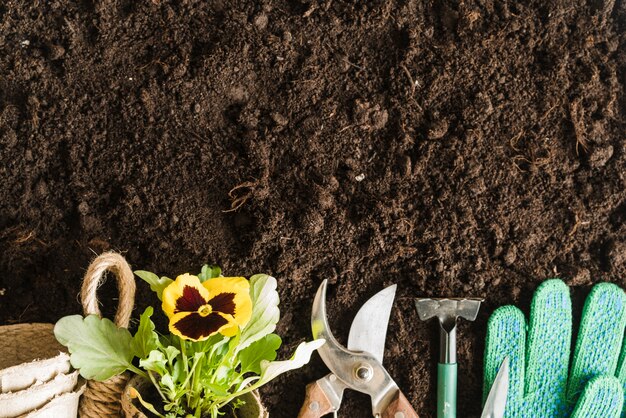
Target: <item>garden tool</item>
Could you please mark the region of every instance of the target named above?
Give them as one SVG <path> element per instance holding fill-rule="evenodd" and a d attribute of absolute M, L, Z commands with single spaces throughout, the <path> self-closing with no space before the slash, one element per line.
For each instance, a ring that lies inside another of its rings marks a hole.
<path fill-rule="evenodd" d="M 623 386 L 626 382 L 626 347 L 624 343 L 624 332 L 626 328 L 626 293 L 616 285 L 607 283 L 596 284 L 586 299 L 570 367 L 570 352 L 572 332 L 572 309 L 568 286 L 560 280 L 552 279 L 541 284 L 536 291 L 531 304 L 529 325 L 527 326 L 524 314 L 515 306 L 504 306 L 497 309 L 491 316 L 488 323 L 484 367 L 484 390 L 490 386 L 498 366 L 505 356 L 510 359 L 510 381 L 505 418 L 615 418 L 624 417 L 622 410 L 624 399 Z"/>
<path fill-rule="evenodd" d="M 347 388 L 367 394 L 371 397 L 373 416 L 379 418 L 418 418 L 417 414 L 388 373 L 382 364 L 386 334 L 391 308 L 395 295 L 396 285 L 390 286 L 376 294 L 361 307 L 351 326 L 347 348 L 338 343 L 331 331 L 327 321 L 325 300 L 328 281 L 324 280 L 318 290 L 314 300 L 311 321 L 314 339 L 325 339 L 327 343 L 318 349 L 318 353 L 332 373 L 308 385 L 304 404 L 298 416 L 300 418 L 318 418 L 333 412 L 336 418 L 342 399 L 343 391 Z"/>
<path fill-rule="evenodd" d="M 503 418 L 505 413 L 506 401 L 508 393 L 509 379 L 509 360 L 506 356 L 501 365 L 487 397 L 483 411 L 480 418 Z"/>
<path fill-rule="evenodd" d="M 440 350 L 437 381 L 437 418 L 456 418 L 457 376 L 456 337 L 456 322 L 459 317 L 472 321 L 476 319 L 481 303 L 484 299 L 474 298 L 465 298 L 459 299 L 447 298 L 443 299 L 417 298 L 415 301 L 416 307 L 420 320 L 425 321 L 433 317 L 438 317 L 440 328 Z"/>

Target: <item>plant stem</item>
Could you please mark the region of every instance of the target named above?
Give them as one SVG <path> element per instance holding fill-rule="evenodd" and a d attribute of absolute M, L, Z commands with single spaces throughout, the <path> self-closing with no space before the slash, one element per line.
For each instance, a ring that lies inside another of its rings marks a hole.
<path fill-rule="evenodd" d="M 186 377 L 186 378 L 182 386 L 185 387 L 186 387 L 189 382 L 190 379 L 194 373 L 196 367 L 202 358 L 202 356 L 195 361 Z M 193 384 L 191 389 L 193 390 Z"/>
<path fill-rule="evenodd" d="M 263 385 L 259 385 L 257 381 L 257 383 L 249 385 L 249 386 L 239 391 L 232 394 L 225 398 L 226 399 L 217 404 L 218 410 L 222 408 L 232 401 L 234 399 L 242 395 L 253 391 Z"/>
<path fill-rule="evenodd" d="M 142 370 L 138 368 L 131 364 L 126 368 L 130 371 L 144 378 L 144 379 L 148 379 L 149 378 L 145 371 Z"/>
<path fill-rule="evenodd" d="M 184 367 L 184 368 L 186 375 L 186 382 L 189 377 L 189 373 L 188 360 L 186 352 L 186 344 L 185 340 L 181 339 L 180 338 L 181 347 L 181 351 Z M 190 395 L 189 391 L 186 391 L 185 396 L 187 404 L 188 406 L 190 403 Z"/>
<path fill-rule="evenodd" d="M 168 402 L 168 400 L 161 390 L 153 375 L 150 371 L 148 371 L 148 375 L 154 386 L 157 390 L 163 401 Z"/>
<path fill-rule="evenodd" d="M 202 365 L 204 361 L 206 353 L 203 352 L 203 356 L 198 359 L 194 366 L 194 373 L 192 381 L 191 388 L 192 392 L 198 394 L 197 401 L 194 406 L 198 406 L 201 400 L 200 395 L 201 390 L 197 387 L 199 386 L 200 376 L 202 372 Z"/>

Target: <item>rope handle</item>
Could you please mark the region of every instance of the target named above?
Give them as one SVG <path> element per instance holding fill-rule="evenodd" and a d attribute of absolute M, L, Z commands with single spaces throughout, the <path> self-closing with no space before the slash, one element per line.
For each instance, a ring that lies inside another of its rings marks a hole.
<path fill-rule="evenodd" d="M 115 324 L 119 327 L 127 328 L 129 324 L 134 304 L 136 285 L 133 273 L 128 263 L 124 257 L 118 253 L 110 251 L 102 254 L 95 258 L 90 265 L 84 277 L 81 292 L 81 298 L 83 309 L 85 315 L 93 314 L 101 316 L 101 312 L 98 305 L 97 291 L 100 286 L 106 279 L 105 273 L 109 271 L 116 277 L 119 294 L 119 298 L 117 310 L 115 317 Z"/>

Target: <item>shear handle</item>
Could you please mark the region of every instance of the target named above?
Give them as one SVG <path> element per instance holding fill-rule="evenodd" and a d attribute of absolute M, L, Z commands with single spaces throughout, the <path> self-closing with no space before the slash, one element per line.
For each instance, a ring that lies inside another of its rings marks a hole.
<path fill-rule="evenodd" d="M 298 418 L 320 418 L 327 414 L 331 413 L 334 409 L 321 386 L 320 385 L 318 380 L 307 385 L 305 399 L 304 403 L 299 413 Z"/>
<path fill-rule="evenodd" d="M 406 398 L 401 391 L 398 390 L 395 397 L 383 412 L 382 418 L 419 418 L 419 415 L 415 411 L 412 406 Z"/>

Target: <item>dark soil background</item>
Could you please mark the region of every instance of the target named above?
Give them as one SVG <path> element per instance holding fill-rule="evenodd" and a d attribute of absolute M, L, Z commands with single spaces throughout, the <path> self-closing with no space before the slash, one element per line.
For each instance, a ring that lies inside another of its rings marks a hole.
<path fill-rule="evenodd" d="M 559 275 L 583 296 L 596 281 L 608 280 L 623 284 L 626 277 L 626 96 L 626 2 L 618 0 L 560 1 L 469 1 L 211 0 L 79 0 L 0 0 L 0 324 L 49 320 L 81 311 L 77 298 L 81 277 L 94 255 L 111 248 L 122 252 L 133 266 L 170 276 L 197 270 L 205 262 L 221 264 L 227 274 L 271 273 L 279 279 L 285 356 L 300 342 L 310 338 L 309 320 L 311 300 L 322 278 L 330 279 L 329 308 L 333 330 L 345 342 L 351 319 L 363 301 L 386 285 L 400 285 L 389 328 L 384 364 L 422 417 L 434 416 L 437 336 L 435 323 L 419 323 L 411 298 L 418 295 L 487 297 L 477 322 L 459 325 L 459 416 L 480 415 L 482 353 L 486 321 L 494 307 L 514 302 L 525 309 L 538 282 Z M 303 401 L 305 385 L 327 371 L 317 355 L 310 366 L 282 377 L 262 391 L 273 417 L 294 417 Z M 347 392 L 341 416 L 370 416 L 369 399 Z M 145 285 L 139 285 L 137 314 L 155 299 Z M 111 313 L 116 302 L 105 298 L 105 306 Z M 112 283 L 102 294 L 113 294 Z"/>

